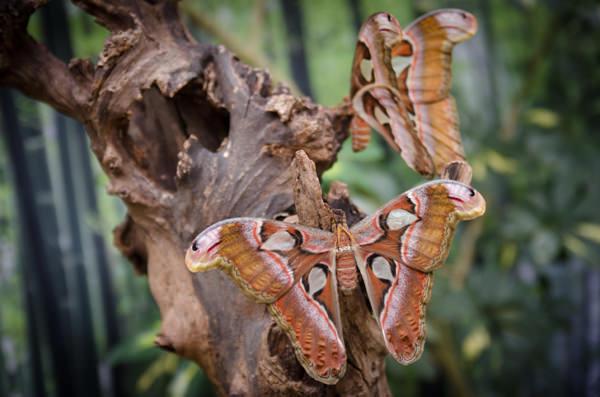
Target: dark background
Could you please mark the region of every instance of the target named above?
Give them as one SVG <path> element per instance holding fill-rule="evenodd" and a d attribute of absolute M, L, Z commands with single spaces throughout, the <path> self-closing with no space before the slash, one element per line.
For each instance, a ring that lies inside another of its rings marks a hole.
<path fill-rule="evenodd" d="M 182 2 L 182 16 L 198 40 L 225 44 L 249 64 L 270 69 L 274 77 L 325 105 L 336 105 L 348 94 L 350 69 L 358 27 L 374 11 L 389 11 L 405 26 L 422 13 L 438 8 L 459 7 L 479 17 L 478 35 L 455 49 L 453 91 L 457 100 L 465 149 L 474 172 L 474 184 L 487 198 L 488 211 L 483 219 L 462 225 L 446 267 L 438 272 L 427 317 L 428 339 L 422 359 L 405 368 L 389 359 L 388 376 L 394 395 L 527 396 L 600 396 L 600 76 L 600 5 L 593 1 L 524 0 L 404 1 L 330 0 L 326 1 L 222 1 Z M 56 384 L 64 380 L 76 383 L 79 396 L 199 396 L 213 393 L 201 371 L 193 364 L 152 346 L 160 319 L 145 282 L 111 245 L 111 230 L 125 215 L 121 202 L 105 193 L 106 180 L 90 152 L 82 126 L 44 106 L 8 90 L 0 90 L 0 396 L 56 396 Z M 365 152 L 353 154 L 348 141 L 333 168 L 324 175 L 324 183 L 339 179 L 349 185 L 353 199 L 368 213 L 421 180 L 377 136 Z M 73 56 L 96 58 L 108 33 L 83 12 L 61 0 L 53 0 L 33 17 L 29 31 L 65 61 Z M 42 245 L 47 256 L 36 254 Z"/>

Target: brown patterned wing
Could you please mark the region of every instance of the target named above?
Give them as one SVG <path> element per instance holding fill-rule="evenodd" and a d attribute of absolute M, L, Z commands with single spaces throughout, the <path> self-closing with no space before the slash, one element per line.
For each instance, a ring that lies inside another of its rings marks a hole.
<path fill-rule="evenodd" d="M 350 129 L 352 135 L 353 147 L 355 151 L 363 150 L 368 144 L 370 132 L 365 123 L 382 135 L 393 149 L 399 151 L 409 166 L 424 175 L 431 175 L 433 171 L 433 163 L 425 148 L 418 138 L 414 124 L 409 115 L 397 87 L 397 82 L 391 59 L 392 49 L 402 43 L 402 30 L 396 18 L 387 13 L 376 13 L 365 22 L 360 30 L 353 63 L 351 85 L 352 104 L 356 113 Z"/>
<path fill-rule="evenodd" d="M 435 174 L 439 176 L 446 165 L 451 162 L 459 160 L 463 161 L 465 156 L 460 134 L 458 116 L 454 98 L 451 96 L 437 102 L 425 104 L 416 103 L 413 105 L 415 110 L 415 124 L 421 140 L 427 149 L 433 160 L 435 167 Z"/>
<path fill-rule="evenodd" d="M 370 51 L 378 51 L 377 49 L 385 45 L 384 40 L 372 40 L 378 29 L 380 22 L 377 14 L 370 17 L 362 26 L 359 35 L 356 45 L 352 67 L 350 96 L 354 99 L 358 91 L 365 86 L 371 84 L 375 81 L 375 67 L 382 62 L 380 57 L 373 59 Z M 387 133 L 382 125 L 373 126 L 373 122 L 367 123 L 360 115 L 355 106 L 356 113 L 352 120 L 350 127 L 353 151 L 361 151 L 365 149 L 370 141 L 371 127 L 383 134 Z M 363 113 L 373 114 L 377 103 L 376 99 L 367 93 L 363 95 L 358 99 Z M 399 24 L 396 26 L 389 26 L 390 30 L 392 29 L 401 35 L 401 29 Z M 386 139 L 390 139 L 396 150 L 400 149 L 393 142 L 390 135 Z M 387 82 L 393 75 L 388 75 L 386 79 Z M 381 72 L 376 75 L 381 79 Z"/>
<path fill-rule="evenodd" d="M 404 32 L 404 37 L 412 47 L 413 57 L 411 61 L 407 85 L 413 103 L 427 103 L 436 102 L 449 96 L 451 83 L 451 69 L 452 51 L 455 45 L 471 38 L 477 32 L 477 19 L 471 14 L 462 10 L 452 9 L 444 9 L 431 12 L 422 16 L 409 25 Z"/>
<path fill-rule="evenodd" d="M 268 303 L 272 315 L 291 340 L 297 358 L 310 376 L 324 383 L 334 384 L 343 376 L 346 366 L 346 354 L 343 341 L 335 275 L 334 248 L 334 234 L 325 231 L 282 222 L 252 218 L 237 218 L 220 222 L 208 228 L 197 236 L 186 254 L 186 265 L 190 271 L 199 272 L 218 267 L 227 272 L 244 292 L 259 303 Z"/>
<path fill-rule="evenodd" d="M 273 303 L 286 292 L 315 264 L 322 260 L 327 260 L 334 247 L 334 234 L 320 230 L 282 222 L 252 218 L 234 218 L 214 224 L 198 235 L 186 253 L 186 265 L 191 272 L 199 272 L 209 270 L 217 267 L 228 273 L 243 291 L 259 303 Z"/>
<path fill-rule="evenodd" d="M 426 148 L 415 133 L 413 121 L 411 119 L 402 99 L 403 94 L 391 85 L 376 83 L 363 86 L 354 96 L 352 102 L 357 117 L 381 134 L 390 146 L 395 150 L 399 151 L 402 157 L 411 168 L 423 175 L 430 176 L 433 172 L 433 162 Z M 351 130 L 353 143 L 365 141 L 362 135 L 355 136 L 359 130 Z"/>
<path fill-rule="evenodd" d="M 434 275 L 415 270 L 398 262 L 380 255 L 363 251 L 357 261 L 367 292 L 368 297 L 374 314 L 382 330 L 387 349 L 399 363 L 407 365 L 417 360 L 422 353 L 425 339 L 425 317 L 426 305 L 429 300 Z"/>
<path fill-rule="evenodd" d="M 446 260 L 456 225 L 460 220 L 470 220 L 482 215 L 485 211 L 485 201 L 480 193 L 468 186 L 456 181 L 446 180 L 437 180 L 419 186 L 410 190 L 387 204 L 370 217 L 366 218 L 351 228 L 351 232 L 361 249 L 373 253 L 392 259 L 421 272 L 429 272 L 442 266 Z"/>
<path fill-rule="evenodd" d="M 322 260 L 303 276 L 301 281 L 294 285 L 291 290 L 275 302 L 269 306 L 270 311 L 276 319 L 278 324 L 289 336 L 295 351 L 296 357 L 311 377 L 323 383 L 334 384 L 344 375 L 346 367 L 346 354 L 343 340 L 335 274 L 335 267 L 332 260 Z"/>
<path fill-rule="evenodd" d="M 398 45 L 402 39 L 402 29 L 398 21 L 393 15 L 383 12 L 371 15 L 363 24 L 359 32 L 352 66 L 351 85 L 350 95 L 354 96 L 359 89 L 368 84 L 376 82 L 387 84 L 395 85 L 395 75 L 393 70 L 387 65 L 391 65 L 391 51 L 393 47 Z"/>
<path fill-rule="evenodd" d="M 468 39 L 474 35 L 477 29 L 477 19 L 470 13 L 460 10 L 447 9 L 435 11 L 420 17 L 405 29 L 405 40 L 394 49 L 395 54 L 412 53 L 411 64 L 398 76 L 398 85 L 401 91 L 406 87 L 413 112 L 417 132 L 434 161 L 438 176 L 445 164 L 454 160 L 463 160 L 464 156 L 458 124 L 458 117 L 454 100 L 450 94 L 452 51 L 455 45 Z M 413 48 L 411 52 L 406 50 L 407 45 Z"/>
<path fill-rule="evenodd" d="M 402 113 L 395 109 L 398 99 L 397 92 L 391 87 L 377 83 L 366 85 L 357 91 L 353 98 L 352 103 L 355 113 L 351 126 L 352 140 L 354 150 L 355 143 L 361 150 L 365 148 L 368 141 L 363 135 L 367 130 L 370 136 L 370 128 L 372 128 L 381 134 L 382 136 L 393 149 L 397 151 L 401 150 L 399 143 L 393 133 L 392 122 L 397 129 L 404 133 L 410 130 L 411 122 L 406 112 Z M 404 138 L 412 139 L 411 135 L 407 134 Z M 413 140 L 418 141 L 415 135 Z"/>
<path fill-rule="evenodd" d="M 446 258 L 456 223 L 460 220 L 472 219 L 483 214 L 486 203 L 480 194 L 468 186 L 456 181 L 442 180 L 423 184 L 405 193 L 350 229 L 356 242 L 355 255 L 373 312 L 382 330 L 387 348 L 399 363 L 408 364 L 418 359 L 422 353 L 425 336 L 425 306 L 429 299 L 432 283 L 431 271 L 442 266 Z"/>
<path fill-rule="evenodd" d="M 360 40 L 360 35 L 355 48 L 351 74 L 351 97 L 362 87 L 373 82 L 374 78 L 371 62 L 371 56 L 368 48 L 364 42 Z"/>

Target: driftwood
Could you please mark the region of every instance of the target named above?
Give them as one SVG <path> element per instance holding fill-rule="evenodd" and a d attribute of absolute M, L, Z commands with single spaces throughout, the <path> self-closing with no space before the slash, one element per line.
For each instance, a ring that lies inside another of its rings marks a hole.
<path fill-rule="evenodd" d="M 129 210 L 126 219 L 114 232 L 115 244 L 139 271 L 147 275 L 152 293 L 161 311 L 162 324 L 156 345 L 199 363 L 221 395 L 389 395 L 383 361 L 385 353 L 361 292 L 341 300 L 349 358 L 347 376 L 335 386 L 325 386 L 309 378 L 297 362 L 287 337 L 277 328 L 264 307 L 246 299 L 226 276 L 216 271 L 193 277 L 184 266 L 183 255 L 194 234 L 218 220 L 238 216 L 272 216 L 295 205 L 301 223 L 328 228 L 332 219 L 347 218 L 351 224 L 362 216 L 348 201 L 347 190 L 339 184 L 333 186 L 328 199 L 332 206 L 344 210 L 343 215 L 323 202 L 317 176 L 333 164 L 341 143 L 346 137 L 350 114 L 347 104 L 328 109 L 291 94 L 285 86 L 272 84 L 268 73 L 244 65 L 227 49 L 196 42 L 182 24 L 175 1 L 95 0 L 74 0 L 75 4 L 93 16 L 111 32 L 96 64 L 76 58 L 66 66 L 25 31 L 30 16 L 45 0 L 5 0 L 0 3 L 0 85 L 13 87 L 84 124 L 93 150 L 109 178 L 108 192 L 121 198 Z M 292 161 L 299 148 L 307 155 L 299 154 L 294 167 Z"/>

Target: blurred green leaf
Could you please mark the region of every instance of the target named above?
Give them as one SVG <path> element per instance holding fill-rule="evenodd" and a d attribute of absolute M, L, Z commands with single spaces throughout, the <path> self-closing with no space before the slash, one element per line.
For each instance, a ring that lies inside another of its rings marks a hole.
<path fill-rule="evenodd" d="M 491 149 L 486 156 L 488 166 L 497 172 L 503 174 L 513 174 L 517 172 L 518 166 L 516 161 L 505 156 Z"/>
<path fill-rule="evenodd" d="M 172 397 L 184 397 L 189 392 L 190 386 L 194 377 L 199 375 L 201 372 L 197 365 L 195 363 L 187 362 L 178 370 L 176 375 L 172 381 L 169 387 L 169 395 Z"/>
<path fill-rule="evenodd" d="M 553 128 L 557 126 L 559 122 L 559 118 L 558 114 L 548 109 L 538 108 L 534 108 L 527 111 L 526 117 L 530 123 L 544 128 Z"/>
<path fill-rule="evenodd" d="M 558 236 L 550 231 L 546 230 L 540 230 L 535 233 L 530 243 L 530 248 L 533 259 L 537 264 L 544 265 L 550 263 L 558 254 L 560 247 L 560 240 Z"/>
<path fill-rule="evenodd" d="M 577 226 L 576 230 L 578 235 L 596 243 L 600 245 L 600 224 L 588 223 L 582 223 Z"/>
<path fill-rule="evenodd" d="M 160 355 L 161 351 L 154 345 L 154 340 L 159 329 L 159 324 L 155 324 L 155 325 L 144 331 L 125 340 L 108 354 L 107 361 L 113 364 L 141 361 L 150 359 Z"/>
<path fill-rule="evenodd" d="M 567 235 L 564 239 L 565 246 L 574 254 L 577 256 L 585 258 L 589 253 L 588 249 L 582 240 L 572 235 Z"/>
<path fill-rule="evenodd" d="M 177 365 L 180 359 L 174 354 L 162 352 L 162 354 L 155 360 L 152 363 L 144 372 L 137 381 L 136 387 L 139 392 L 146 392 L 160 377 L 174 373 L 177 367 Z"/>
<path fill-rule="evenodd" d="M 472 361 L 478 358 L 482 353 L 486 349 L 490 346 L 491 341 L 489 333 L 484 326 L 480 325 L 472 329 L 463 340 L 462 349 L 463 354 L 467 360 Z"/>

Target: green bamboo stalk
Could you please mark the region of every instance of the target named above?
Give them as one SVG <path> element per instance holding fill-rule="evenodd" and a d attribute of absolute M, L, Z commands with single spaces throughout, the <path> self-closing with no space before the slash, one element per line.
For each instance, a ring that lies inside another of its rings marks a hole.
<path fill-rule="evenodd" d="M 48 343 L 47 348 L 53 377 L 48 383 L 53 384 L 58 396 L 72 396 L 72 388 L 70 381 L 69 363 L 64 361 L 68 354 L 67 342 L 71 339 L 65 328 L 63 306 L 64 298 L 64 275 L 58 259 L 57 247 L 43 238 L 47 235 L 56 236 L 57 232 L 53 211 L 39 204 L 38 199 L 46 195 L 49 185 L 46 167 L 35 167 L 36 173 L 30 173 L 29 163 L 44 162 L 43 153 L 26 153 L 26 139 L 35 137 L 35 131 L 28 129 L 22 131 L 17 120 L 17 110 L 10 92 L 0 89 L 0 108 L 3 124 L 2 134 L 6 140 L 17 198 L 19 218 L 25 249 L 31 256 L 23 261 L 23 291 L 37 291 L 40 295 L 25 294 L 32 304 L 27 304 L 28 314 L 28 336 L 34 350 L 38 335 L 35 314 L 39 315 L 44 332 L 52 343 Z M 33 367 L 34 381 L 39 384 L 47 383 L 40 379 L 40 371 L 35 369 L 41 367 L 40 358 L 34 356 Z M 43 389 L 35 392 L 44 395 Z M 43 219 L 39 214 L 45 213 Z"/>
<path fill-rule="evenodd" d="M 305 49 L 305 44 L 304 23 L 301 4 L 296 0 L 281 0 L 281 6 L 285 23 L 289 50 L 288 55 L 290 59 L 290 66 L 292 75 L 296 83 L 299 87 L 303 94 L 310 97 L 314 97 L 312 90 L 308 66 Z"/>
<path fill-rule="evenodd" d="M 86 186 L 94 181 L 89 166 L 88 146 L 83 133 L 75 122 L 53 111 L 52 116 L 54 127 L 58 133 L 57 146 L 59 172 L 55 174 L 55 192 L 61 199 L 55 200 L 57 212 L 61 214 L 59 226 L 65 238 L 63 239 L 64 265 L 67 270 L 70 302 L 70 313 L 72 329 L 74 334 L 72 354 L 70 358 L 73 362 L 75 390 L 81 395 L 92 396 L 100 396 L 101 388 L 98 373 L 99 364 L 92 315 L 100 310 L 92 310 L 90 299 L 90 289 L 87 274 L 86 263 L 94 262 L 96 251 L 93 238 L 84 223 L 88 208 L 90 193 L 94 188 Z M 43 8 L 41 12 L 45 42 L 51 51 L 64 61 L 68 61 L 72 56 L 69 26 L 64 1 L 55 1 Z M 104 323 L 100 317 L 96 323 Z"/>

